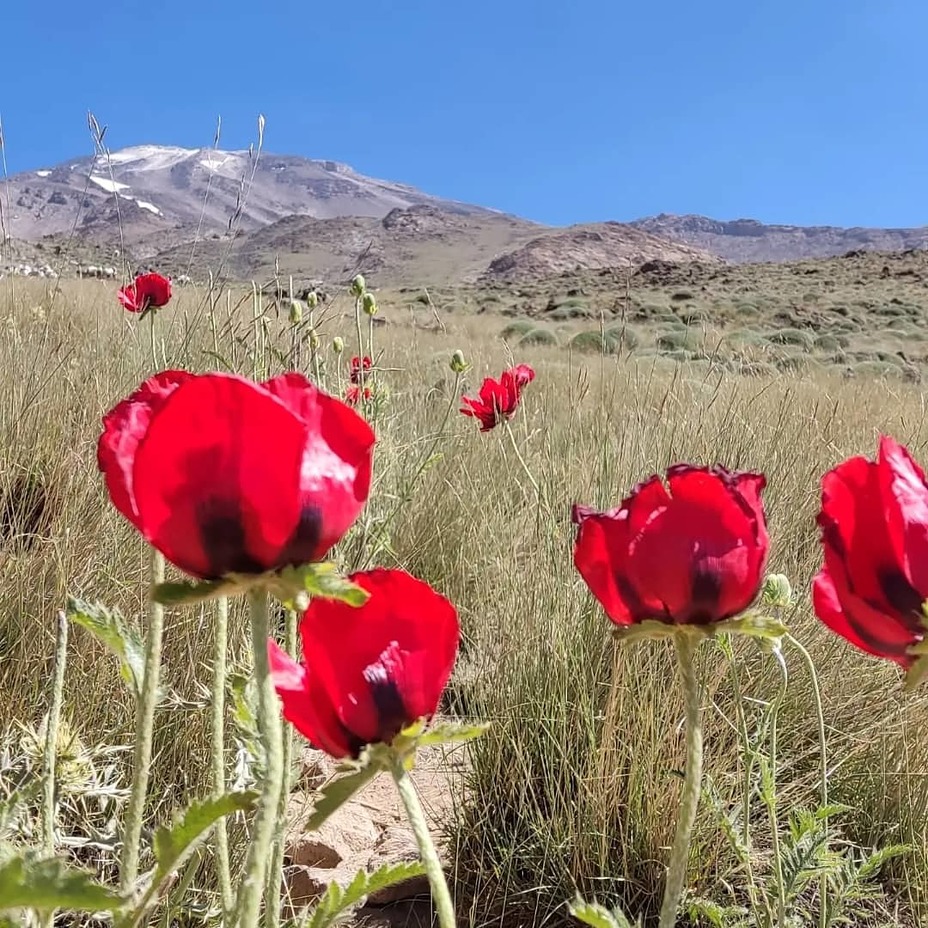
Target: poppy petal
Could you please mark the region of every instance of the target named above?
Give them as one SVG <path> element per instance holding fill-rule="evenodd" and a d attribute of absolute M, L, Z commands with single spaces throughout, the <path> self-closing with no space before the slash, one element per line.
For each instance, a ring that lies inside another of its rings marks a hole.
<path fill-rule="evenodd" d="M 273 639 L 268 640 L 268 656 L 273 684 L 282 704 L 283 715 L 310 743 L 334 757 L 339 758 L 357 755 L 359 746 L 354 743 L 339 721 L 324 692 L 303 666 L 299 664 L 283 651 Z"/>
<path fill-rule="evenodd" d="M 301 513 L 300 477 L 307 437 L 306 425 L 269 392 L 236 375 L 214 374 L 195 377 L 180 385 L 153 417 L 135 455 L 134 486 L 141 532 L 173 563 L 194 576 L 212 580 L 230 572 L 257 573 L 277 567 L 279 556 L 299 524 Z M 269 437 L 273 437 L 273 453 L 268 453 Z"/>
<path fill-rule="evenodd" d="M 187 372 L 178 370 L 168 370 L 149 378 L 132 394 L 103 416 L 103 430 L 98 441 L 97 452 L 98 467 L 103 474 L 111 500 L 119 512 L 134 524 L 138 526 L 138 516 L 133 493 L 133 473 L 136 449 L 144 436 L 152 417 L 171 393 L 180 385 L 195 376 Z"/>

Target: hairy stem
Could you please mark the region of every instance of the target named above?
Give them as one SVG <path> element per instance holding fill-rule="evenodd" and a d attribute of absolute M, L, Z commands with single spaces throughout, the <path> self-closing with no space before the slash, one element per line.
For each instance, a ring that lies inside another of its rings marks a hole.
<path fill-rule="evenodd" d="M 151 763 L 154 714 L 158 696 L 164 616 L 163 606 L 151 599 L 149 610 L 149 625 L 145 649 L 142 688 L 137 700 L 132 784 L 125 818 L 122 853 L 120 863 L 120 883 L 122 891 L 130 893 L 138 877 L 140 842 Z M 165 557 L 152 547 L 151 560 L 151 580 L 153 585 L 164 582 Z"/>
<path fill-rule="evenodd" d="M 58 736 L 63 698 L 69 624 L 66 614 L 60 610 L 57 620 L 56 644 L 52 687 L 46 727 L 43 768 L 42 841 L 44 852 L 50 857 L 54 855 L 55 849 L 56 789 L 56 765 L 58 749 Z M 50 911 L 43 919 L 41 923 L 45 928 L 52 928 L 54 921 L 54 911 Z"/>
<path fill-rule="evenodd" d="M 293 742 L 292 728 L 288 725 L 283 732 L 282 753 L 283 783 L 280 793 L 277 816 L 278 832 L 275 836 L 266 889 L 266 925 L 270 928 L 280 928 L 280 909 L 285 839 L 286 816 L 290 795 Z M 296 610 L 287 610 L 284 647 L 288 655 L 296 658 L 298 617 Z"/>
<path fill-rule="evenodd" d="M 55 796 L 57 744 L 63 697 L 69 625 L 66 614 L 62 611 L 58 613 L 53 680 L 46 729 L 44 758 L 43 801 L 42 815 L 43 833 L 43 848 L 47 854 L 52 855 L 55 849 L 55 821 L 56 807 Z"/>
<path fill-rule="evenodd" d="M 698 640 L 685 629 L 675 635 L 679 669 L 684 691 L 686 711 L 686 760 L 684 784 L 659 921 L 660 928 L 674 928 L 678 909 L 684 891 L 687 866 L 692 833 L 695 822 L 702 782 L 703 742 L 701 700 L 701 688 L 696 676 L 694 656 Z"/>
<path fill-rule="evenodd" d="M 414 785 L 402 761 L 398 760 L 394 763 L 392 773 L 416 839 L 422 861 L 425 866 L 438 916 L 440 928 L 455 928 L 456 924 L 454 908 L 450 892 L 438 854 L 427 824 L 425 816 Z"/>
<path fill-rule="evenodd" d="M 257 719 L 265 756 L 265 768 L 260 798 L 244 872 L 236 903 L 237 923 L 241 928 L 257 928 L 270 855 L 277 825 L 278 806 L 283 776 L 282 755 L 282 724 L 276 695 L 270 673 L 267 648 L 268 644 L 268 618 L 267 595 L 263 590 L 249 592 L 254 670 L 258 696 Z"/>
<path fill-rule="evenodd" d="M 225 768 L 225 699 L 227 668 L 229 602 L 227 597 L 221 597 L 217 600 L 214 630 L 214 644 L 212 690 L 211 759 L 213 795 L 218 798 L 224 794 L 226 789 Z M 225 924 L 232 914 L 234 899 L 231 875 L 228 829 L 225 817 L 220 817 L 215 826 L 215 861 Z"/>
<path fill-rule="evenodd" d="M 781 687 L 770 709 L 769 734 L 770 741 L 769 768 L 770 786 L 766 790 L 766 803 L 771 829 L 771 845 L 777 906 L 777 928 L 784 928 L 786 921 L 786 900 L 777 812 L 776 781 L 778 745 L 778 717 L 780 706 L 787 690 L 788 680 L 786 665 L 778 650 L 773 653 L 777 659 L 782 672 L 783 680 Z"/>
<path fill-rule="evenodd" d="M 809 673 L 812 683 L 818 733 L 820 757 L 820 804 L 822 809 L 826 809 L 829 803 L 827 749 L 824 715 L 821 693 L 817 672 L 813 661 L 807 649 L 793 635 L 786 635 L 787 639 L 794 648 L 799 651 Z M 828 921 L 827 905 L 828 889 L 827 875 L 823 874 L 820 881 L 820 903 L 819 922 L 820 928 L 826 928 Z M 828 822 L 826 816 L 822 823 L 827 834 Z"/>

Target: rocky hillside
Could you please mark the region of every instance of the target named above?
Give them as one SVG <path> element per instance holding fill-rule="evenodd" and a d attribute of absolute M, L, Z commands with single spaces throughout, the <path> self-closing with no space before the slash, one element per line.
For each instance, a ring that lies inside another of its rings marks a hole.
<path fill-rule="evenodd" d="M 521 246 L 497 257 L 489 264 L 486 277 L 510 280 L 530 278 L 545 278 L 579 270 L 632 267 L 654 260 L 676 263 L 698 261 L 718 265 L 719 259 L 704 249 L 675 242 L 640 230 L 626 224 L 606 222 L 546 231 Z"/>
<path fill-rule="evenodd" d="M 664 213 L 656 216 L 634 221 L 630 225 L 660 237 L 704 249 L 725 260 L 734 263 L 791 261 L 839 256 L 851 251 L 860 250 L 886 252 L 928 247 L 928 227 L 906 229 L 846 228 L 827 226 L 806 227 L 787 225 L 770 225 L 749 219 L 721 221 L 698 215 L 677 216 Z"/>

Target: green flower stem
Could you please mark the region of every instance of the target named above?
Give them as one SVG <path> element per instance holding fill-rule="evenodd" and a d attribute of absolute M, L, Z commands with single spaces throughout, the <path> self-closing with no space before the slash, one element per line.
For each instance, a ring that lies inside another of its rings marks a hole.
<path fill-rule="evenodd" d="M 58 734 L 63 698 L 69 625 L 66 614 L 62 611 L 58 615 L 53 682 L 47 720 L 44 757 L 43 806 L 42 812 L 43 836 L 43 848 L 47 854 L 53 855 L 55 850 L 55 815 L 56 811 L 55 792 L 57 749 Z"/>
<path fill-rule="evenodd" d="M 53 682 L 46 726 L 44 753 L 42 823 L 42 842 L 44 852 L 49 856 L 53 856 L 55 851 L 56 785 L 56 768 L 59 726 L 62 708 L 69 626 L 66 614 L 62 610 L 58 615 Z M 54 921 L 54 911 L 50 911 L 43 919 L 41 924 L 47 928 L 52 928 Z"/>
<path fill-rule="evenodd" d="M 282 748 L 283 754 L 283 783 L 279 798 L 277 818 L 278 832 L 275 837 L 266 889 L 266 925 L 270 928 L 279 928 L 280 922 L 281 894 L 286 833 L 286 818 L 290 793 L 293 744 L 293 733 L 290 725 L 284 727 Z M 296 610 L 287 610 L 284 647 L 289 656 L 296 658 L 298 617 Z"/>
<path fill-rule="evenodd" d="M 267 594 L 262 590 L 253 590 L 249 594 L 254 671 L 258 695 L 257 720 L 264 750 L 264 774 L 260 798 L 242 880 L 236 902 L 237 925 L 241 928 L 257 928 L 270 855 L 277 825 L 278 805 L 283 778 L 282 723 L 276 695 L 270 674 L 267 646 L 269 636 Z"/>
<path fill-rule="evenodd" d="M 147 792 L 152 751 L 153 721 L 158 696 L 164 615 L 163 606 L 151 599 L 149 610 L 149 625 L 144 658 L 144 673 L 141 692 L 137 698 L 132 783 L 125 819 L 122 852 L 120 863 L 120 887 L 128 894 L 133 888 L 138 876 L 140 842 Z M 152 547 L 151 559 L 151 580 L 153 585 L 164 582 L 165 561 L 162 554 Z"/>
<path fill-rule="evenodd" d="M 686 752 L 684 784 L 659 921 L 660 928 L 674 928 L 678 909 L 684 890 L 689 850 L 701 791 L 703 760 L 703 744 L 701 690 L 695 671 L 694 655 L 700 639 L 681 628 L 675 636 L 679 669 L 684 691 L 686 711 Z"/>
<path fill-rule="evenodd" d="M 437 911 L 440 928 L 455 928 L 456 924 L 453 902 L 440 860 L 427 824 L 425 816 L 414 785 L 401 759 L 397 759 L 394 763 L 392 773 L 416 839 L 422 861 L 426 869 L 433 898 Z"/>
<path fill-rule="evenodd" d="M 357 383 L 359 390 L 359 397 L 363 403 L 363 393 L 366 380 L 363 362 L 364 352 L 361 317 L 362 311 L 362 296 L 356 296 L 355 304 L 356 326 L 357 333 L 359 366 L 357 377 L 358 377 Z"/>
<path fill-rule="evenodd" d="M 820 685 L 814 663 L 807 649 L 792 634 L 785 637 L 795 649 L 799 651 L 809 673 L 812 683 L 818 733 L 820 757 L 820 803 L 823 810 L 829 806 L 827 748 L 824 715 Z M 828 880 L 823 873 L 820 883 L 820 903 L 819 922 L 820 928 L 827 928 L 828 921 L 827 910 Z M 828 822 L 826 816 L 822 821 L 827 833 Z"/>
<path fill-rule="evenodd" d="M 214 628 L 214 643 L 212 693 L 211 756 L 213 795 L 218 798 L 224 794 L 226 789 L 225 770 L 225 699 L 227 667 L 229 601 L 227 597 L 220 597 L 217 601 Z M 225 924 L 230 917 L 234 900 L 231 875 L 228 830 L 226 818 L 222 816 L 215 825 L 215 860 Z"/>
<path fill-rule="evenodd" d="M 786 925 L 786 899 L 779 830 L 777 817 L 776 784 L 778 744 L 778 717 L 781 704 L 787 690 L 788 680 L 786 665 L 779 651 L 775 651 L 774 655 L 777 659 L 782 672 L 783 680 L 781 687 L 771 707 L 770 716 L 770 754 L 769 759 L 771 785 L 766 803 L 771 829 L 771 845 L 777 905 L 777 927 L 782 928 Z"/>
<path fill-rule="evenodd" d="M 752 909 L 758 910 L 760 906 L 753 867 L 751 861 L 750 808 L 752 792 L 752 782 L 754 763 L 737 665 L 733 650 L 733 645 L 729 641 L 727 653 L 733 692 L 738 733 L 741 744 L 744 768 L 742 786 L 742 842 L 746 853 L 745 866 L 748 883 L 748 890 Z M 768 908 L 768 915 L 772 916 Z"/>
<path fill-rule="evenodd" d="M 534 491 L 537 499 L 540 501 L 541 497 L 541 491 L 538 483 L 532 474 L 520 451 L 510 424 L 509 420 L 504 420 L 505 430 L 508 436 L 513 450 L 522 468 Z"/>

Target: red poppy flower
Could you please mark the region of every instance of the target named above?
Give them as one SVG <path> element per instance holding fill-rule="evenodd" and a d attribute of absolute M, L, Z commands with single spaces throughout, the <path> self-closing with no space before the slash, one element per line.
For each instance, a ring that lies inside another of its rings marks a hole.
<path fill-rule="evenodd" d="M 522 388 L 533 380 L 535 375 L 534 371 L 529 365 L 520 364 L 503 372 L 498 381 L 488 378 L 484 380 L 477 398 L 463 396 L 460 413 L 478 419 L 481 431 L 487 432 L 503 421 L 512 418 L 520 401 Z"/>
<path fill-rule="evenodd" d="M 510 373 L 514 376 L 518 388 L 521 389 L 533 381 L 535 377 L 535 371 L 530 365 L 522 363 L 510 369 Z"/>
<path fill-rule="evenodd" d="M 623 627 L 650 619 L 672 624 L 704 625 L 725 620 L 745 611 L 759 591 L 768 550 L 768 536 L 760 494 L 766 483 L 763 474 L 733 473 L 721 467 L 704 468 L 681 464 L 667 470 L 667 487 L 657 475 L 635 488 L 619 508 L 604 513 L 575 505 L 572 518 L 579 526 L 574 552 L 574 564 L 612 621 Z"/>
<path fill-rule="evenodd" d="M 282 702 L 284 716 L 313 744 L 336 758 L 357 757 L 364 745 L 381 742 L 389 744 L 404 727 L 434 714 L 453 667 L 459 642 L 459 627 L 455 607 L 425 583 L 400 570 L 378 569 L 352 575 L 350 579 L 371 594 L 361 607 L 319 598 L 312 600 L 300 623 L 303 663 L 298 664 L 270 640 L 268 646 L 273 682 Z"/>
<path fill-rule="evenodd" d="M 881 438 L 875 462 L 859 456 L 845 461 L 822 478 L 822 506 L 818 517 L 824 550 L 824 566 L 813 582 L 813 603 L 817 616 L 828 627 L 865 652 L 891 660 L 908 669 L 914 661 L 907 648 L 922 641 L 927 631 L 922 619 L 922 603 L 928 599 L 928 487 L 923 471 L 904 447 L 885 435 Z"/>
<path fill-rule="evenodd" d="M 135 282 L 119 289 L 118 298 L 126 310 L 135 313 L 140 313 L 150 308 L 162 307 L 168 303 L 172 294 L 170 280 L 156 273 L 149 273 L 136 278 Z"/>
<path fill-rule="evenodd" d="M 215 579 L 232 572 L 254 574 L 319 560 L 343 536 L 359 514 L 369 492 L 374 434 L 364 419 L 340 401 L 322 392 L 298 373 L 285 374 L 260 385 L 238 376 L 220 373 L 198 375 L 168 370 L 154 376 L 104 417 L 104 429 L 98 443 L 98 462 L 114 505 L 169 561 L 196 578 Z"/>
<path fill-rule="evenodd" d="M 350 382 L 353 384 L 360 384 L 362 376 L 362 368 L 366 379 L 367 372 L 371 369 L 372 364 L 370 357 L 359 358 L 357 355 L 351 358 L 350 367 Z"/>
<path fill-rule="evenodd" d="M 362 395 L 362 389 L 359 385 L 352 384 L 346 389 L 345 402 L 353 406 L 357 406 L 361 399 Z M 363 389 L 363 399 L 368 402 L 372 397 L 372 392 L 370 388 L 365 386 Z"/>

